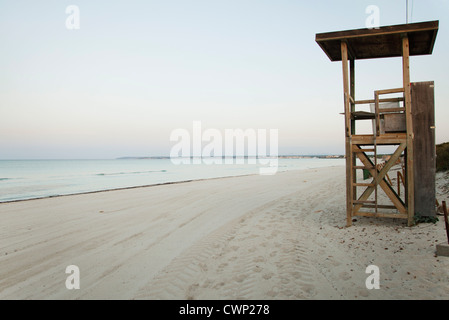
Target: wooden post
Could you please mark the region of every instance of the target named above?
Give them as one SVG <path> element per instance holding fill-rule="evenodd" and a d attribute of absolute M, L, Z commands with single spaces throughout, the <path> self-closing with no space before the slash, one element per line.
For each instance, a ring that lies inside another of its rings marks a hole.
<path fill-rule="evenodd" d="M 411 97 L 413 116 L 413 146 L 415 151 L 414 158 L 414 208 L 416 216 L 431 216 L 435 217 L 436 213 L 434 209 L 436 196 L 435 185 L 436 164 L 435 139 L 434 98 L 434 81 L 427 81 L 425 82 L 417 82 L 411 83 Z"/>
<path fill-rule="evenodd" d="M 350 62 L 350 96 L 352 97 L 352 101 L 355 101 L 355 63 L 354 59 L 351 59 Z M 355 120 L 352 120 L 351 123 L 351 134 L 355 134 Z M 355 103 L 353 102 L 351 102 L 351 112 L 354 112 L 355 110 Z"/>
<path fill-rule="evenodd" d="M 406 157 L 407 161 L 406 168 L 406 184 L 407 196 L 408 224 L 410 227 L 413 223 L 414 213 L 414 171 L 413 162 L 414 158 L 413 141 L 413 122 L 411 106 L 411 96 L 410 73 L 409 44 L 409 40 L 407 36 L 402 37 L 402 50 L 403 72 L 404 101 L 406 112 L 407 145 L 406 152 Z"/>
<path fill-rule="evenodd" d="M 349 83 L 348 60 L 348 50 L 346 42 L 342 41 L 341 44 L 341 53 L 342 59 L 343 79 L 344 99 L 345 121 L 345 137 L 346 141 L 345 145 L 346 165 L 346 195 L 347 217 L 347 226 L 352 226 L 353 189 L 352 188 L 351 182 L 353 178 L 352 175 L 352 165 L 353 161 L 352 157 L 351 134 L 351 125 L 350 98 Z"/>
<path fill-rule="evenodd" d="M 449 245 L 449 223 L 448 214 L 446 206 L 446 202 L 444 201 L 442 201 L 443 212 L 444 216 L 446 231 L 448 243 Z"/>
<path fill-rule="evenodd" d="M 352 97 L 351 102 L 351 109 L 350 107 L 351 112 L 355 112 L 355 61 L 352 57 L 350 60 L 350 96 Z M 356 164 L 356 157 L 352 156 L 352 180 L 354 184 L 357 183 L 357 172 L 355 168 Z M 351 116 L 351 135 L 357 134 L 356 133 L 356 122 Z M 353 194 L 352 195 L 352 199 L 357 199 L 357 186 L 354 185 L 352 190 Z"/>

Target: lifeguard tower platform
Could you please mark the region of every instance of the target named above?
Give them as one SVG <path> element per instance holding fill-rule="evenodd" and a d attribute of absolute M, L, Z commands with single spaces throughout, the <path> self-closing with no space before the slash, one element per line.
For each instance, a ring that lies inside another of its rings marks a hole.
<path fill-rule="evenodd" d="M 410 83 L 410 56 L 425 55 L 432 54 L 439 24 L 438 20 L 418 23 L 332 32 L 316 34 L 316 41 L 331 61 L 341 61 L 343 70 L 344 113 L 345 125 L 346 190 L 347 226 L 352 225 L 353 216 L 387 217 L 408 219 L 408 226 L 413 225 L 415 216 L 435 216 L 435 157 L 434 94 L 434 81 Z M 389 58 L 402 57 L 402 86 L 394 89 L 385 88 L 375 91 L 371 99 L 363 100 L 355 100 L 355 61 L 365 59 Z M 359 120 L 371 121 L 373 132 L 357 134 L 356 124 Z M 378 151 L 379 146 L 390 146 L 395 151 L 381 164 Z M 363 172 L 371 177 L 367 183 L 361 177 Z M 391 179 L 393 167 L 397 178 Z M 364 106 L 370 110 L 359 110 Z M 401 196 L 401 183 L 404 190 Z"/>

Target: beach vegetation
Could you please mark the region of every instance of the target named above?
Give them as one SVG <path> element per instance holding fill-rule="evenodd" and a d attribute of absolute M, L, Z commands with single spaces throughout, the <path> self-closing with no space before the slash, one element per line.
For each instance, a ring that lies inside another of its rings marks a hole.
<path fill-rule="evenodd" d="M 439 221 L 438 217 L 434 216 L 423 216 L 416 214 L 414 217 L 414 225 L 417 225 L 421 223 L 432 223 L 434 224 L 438 222 Z"/>
<path fill-rule="evenodd" d="M 436 145 L 436 171 L 448 171 L 449 169 L 449 142 L 447 142 L 440 144 Z"/>

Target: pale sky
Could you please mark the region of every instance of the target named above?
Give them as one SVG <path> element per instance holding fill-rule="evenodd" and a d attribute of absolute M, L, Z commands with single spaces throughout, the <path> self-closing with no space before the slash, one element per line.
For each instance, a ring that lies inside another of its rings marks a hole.
<path fill-rule="evenodd" d="M 364 10 L 371 4 L 380 8 L 380 26 L 406 23 L 406 0 L 363 1 L 235 0 L 136 0 L 132 1 L 104 0 L 28 0 L 0 0 L 0 159 L 105 159 L 126 156 L 168 156 L 174 143 L 169 140 L 171 131 L 180 128 L 191 130 L 193 121 L 201 121 L 203 129 L 279 129 L 279 154 L 344 154 L 344 146 L 343 98 L 341 63 L 330 61 L 315 41 L 315 33 L 364 28 L 368 15 Z M 447 55 L 449 51 L 449 0 L 410 0 L 411 22 L 439 20 L 440 24 L 433 55 L 411 58 L 411 81 L 435 81 L 436 143 L 449 141 L 449 84 Z M 374 90 L 402 87 L 401 58 L 356 62 L 356 99 L 372 99 Z M 66 29 L 66 7 L 74 4 L 80 9 L 80 30 Z"/>

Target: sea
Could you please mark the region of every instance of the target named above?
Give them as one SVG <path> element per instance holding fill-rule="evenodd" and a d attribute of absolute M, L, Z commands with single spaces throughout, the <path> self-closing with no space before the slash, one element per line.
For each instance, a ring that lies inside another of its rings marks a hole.
<path fill-rule="evenodd" d="M 252 164 L 247 161 L 238 164 L 236 160 L 230 164 L 222 164 L 189 163 L 174 164 L 169 158 L 156 159 L 152 158 L 127 158 L 125 159 L 93 160 L 0 160 L 0 202 L 6 202 L 58 196 L 100 191 L 187 181 L 214 178 L 247 175 L 260 174 L 260 168 L 266 165 L 258 162 Z M 344 159 L 338 158 L 332 158 L 310 157 L 311 158 L 281 158 L 277 159 L 275 174 L 278 172 L 344 165 Z"/>

